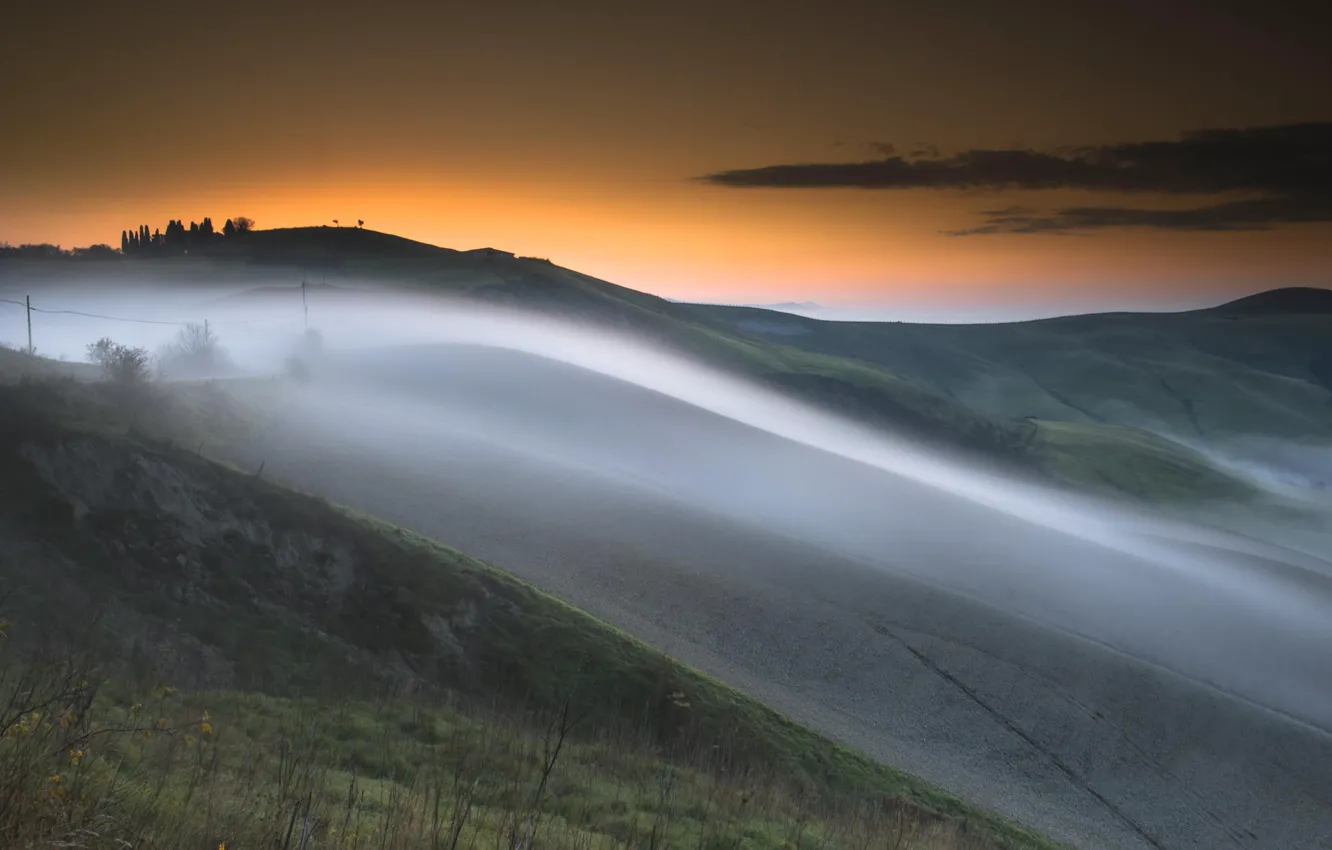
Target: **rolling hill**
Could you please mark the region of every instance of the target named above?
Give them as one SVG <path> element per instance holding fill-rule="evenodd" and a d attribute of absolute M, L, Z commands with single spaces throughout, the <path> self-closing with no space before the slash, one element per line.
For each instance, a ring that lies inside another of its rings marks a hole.
<path fill-rule="evenodd" d="M 49 285 L 89 285 L 102 276 L 127 275 L 137 284 L 179 293 L 195 286 L 252 284 L 251 303 L 270 307 L 282 297 L 275 276 L 291 288 L 305 276 L 320 283 L 311 289 L 312 302 L 374 287 L 456 297 L 619 330 L 828 409 L 935 444 L 1079 488 L 1149 499 L 1244 498 L 1249 486 L 1181 443 L 1217 417 L 1291 433 L 1321 433 L 1319 403 L 1326 391 L 1302 381 L 1293 365 L 1282 381 L 1249 366 L 1197 351 L 1189 339 L 1174 339 L 1173 332 L 1139 328 L 1136 318 L 1097 317 L 972 337 L 969 328 L 823 322 L 776 311 L 681 304 L 588 276 L 539 259 L 454 251 L 359 228 L 314 227 L 252 232 L 207 255 L 145 261 L 45 265 L 28 276 Z M 1152 428 L 1158 439 L 1128 438 L 1124 428 Z M 1041 420 L 1079 423 L 1076 440 L 1068 429 L 1046 427 Z M 1278 317 L 1271 332 L 1286 335 L 1287 317 Z M 1 288 L 18 264 L 0 266 Z M 1164 381 L 1151 370 L 1155 363 L 1166 363 Z M 1169 362 L 1181 349 L 1190 355 L 1172 367 Z M 1227 392 L 1243 394 L 1243 403 L 1229 404 Z M 1094 345 L 1081 347 L 1090 322 Z M 1310 340 L 1323 327 L 1314 321 L 1307 330 Z"/>
<path fill-rule="evenodd" d="M 633 847 L 643 841 L 778 847 L 805 830 L 831 847 L 863 839 L 919 841 L 921 847 L 1046 848 L 1044 840 L 849 751 L 500 570 L 410 533 L 212 461 L 181 445 L 251 427 L 230 396 L 204 384 L 129 396 L 106 385 L 42 378 L 0 388 L 0 770 L 0 843 L 38 846 L 73 841 L 87 847 L 282 846 L 296 821 L 305 846 L 439 846 L 444 822 L 457 826 L 452 847 L 518 839 Z"/>
<path fill-rule="evenodd" d="M 990 415 L 1141 428 L 1176 439 L 1221 443 L 1243 436 L 1332 441 L 1332 313 L 1328 290 L 1275 290 L 1213 308 L 1180 313 L 1103 314 L 997 324 L 955 325 L 831 322 L 742 308 L 694 306 L 699 315 L 729 324 L 738 334 L 807 351 L 873 363 Z"/>
<path fill-rule="evenodd" d="M 340 692 L 434 688 L 550 717 L 566 648 L 606 671 L 594 680 L 605 722 L 638 728 L 647 771 L 663 770 L 659 717 L 673 723 L 681 699 L 714 730 L 757 730 L 752 764 L 827 798 L 886 793 L 913 807 L 974 822 L 983 842 L 1038 842 L 891 771 L 863 784 L 866 761 L 847 761 L 767 710 L 685 667 L 678 678 L 645 676 L 669 661 L 535 590 L 539 586 L 859 750 L 1081 847 L 1319 846 L 1332 826 L 1318 809 L 1326 778 L 1326 721 L 1316 642 L 1291 615 L 1273 621 L 1243 597 L 1033 524 L 602 376 L 517 352 L 414 351 L 385 339 L 382 351 L 340 362 L 285 408 L 262 399 L 267 382 L 235 384 L 252 409 L 230 394 L 183 384 L 170 394 L 173 417 L 135 417 L 94 384 L 37 382 L 17 388 L 0 411 L 39 410 L 42 426 L 7 425 L 8 545 L 40 569 L 9 569 L 38 592 L 17 595 L 16 633 L 83 626 L 83 584 L 114 599 L 109 638 L 148 629 L 162 653 L 129 648 L 128 691 L 139 668 L 183 671 L 187 685 L 209 688 L 251 752 L 285 753 L 293 738 L 245 721 L 253 713 L 299 728 L 310 711 L 355 719 L 318 739 L 323 774 L 350 785 L 368 768 L 388 799 L 425 787 L 419 758 L 367 757 L 366 750 L 417 752 L 436 737 L 402 734 L 435 699 L 385 702 L 374 696 L 330 703 L 318 686 L 336 669 Z M 1058 479 L 1152 499 L 1247 494 L 1245 488 L 1178 443 L 1140 429 L 1099 421 L 1023 420 L 979 409 L 870 360 L 804 349 L 736 325 L 731 317 L 647 296 L 540 261 L 421 248 L 398 254 L 373 234 L 334 237 L 361 241 L 329 260 L 271 245 L 255 263 L 242 254 L 79 267 L 83 284 L 112 277 L 193 297 L 221 281 L 270 305 L 303 268 L 333 286 L 315 297 L 343 298 L 364 285 L 460 296 L 621 329 L 808 401 Z M 1240 575 L 1282 575 L 1277 592 L 1312 606 L 1326 589 L 1319 562 L 1219 550 L 1207 556 Z M 612 842 L 635 833 L 618 805 L 567 792 L 559 817 Z M 502 565 L 532 586 L 423 540 L 268 483 L 275 476 Z M 487 798 L 487 840 L 523 810 L 503 795 Z M 540 763 L 541 729 L 522 722 L 512 751 Z M 487 715 L 453 710 L 437 716 L 454 728 L 487 728 Z M 592 763 L 574 786 L 632 781 Z M 0 351 L 0 373 L 27 374 L 33 359 Z M 196 440 L 248 470 L 243 474 L 201 459 Z M 1260 707 L 1270 688 L 1306 723 Z M 146 434 L 157 419 L 183 419 L 189 427 Z M 40 361 L 46 375 L 75 373 L 73 366 Z M 799 318 L 759 311 L 760 327 Z M 79 283 L 50 265 L 48 283 Z M 695 845 L 708 827 L 691 826 L 686 841 Z M 193 697 L 174 712 L 206 707 Z M 1127 631 L 1115 612 L 1133 611 Z"/>

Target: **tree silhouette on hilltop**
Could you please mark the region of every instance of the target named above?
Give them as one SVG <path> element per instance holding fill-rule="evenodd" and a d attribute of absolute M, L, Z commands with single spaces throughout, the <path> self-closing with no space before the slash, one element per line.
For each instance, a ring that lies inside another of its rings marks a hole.
<path fill-rule="evenodd" d="M 221 232 L 215 230 L 211 217 L 206 216 L 199 222 L 191 221 L 187 229 L 183 220 L 169 220 L 164 231 L 152 229 L 145 223 L 132 230 L 122 230 L 120 247 L 121 253 L 127 256 L 149 257 L 181 255 L 219 240 L 237 237 L 253 230 L 254 220 L 243 215 L 226 220 Z"/>

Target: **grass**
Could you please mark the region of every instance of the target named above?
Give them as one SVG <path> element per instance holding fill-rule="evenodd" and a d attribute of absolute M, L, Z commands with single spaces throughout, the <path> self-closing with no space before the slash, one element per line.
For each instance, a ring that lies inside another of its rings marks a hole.
<path fill-rule="evenodd" d="M 21 379 L 31 380 L 40 379 L 66 378 L 80 380 L 96 380 L 100 372 L 100 368 L 91 364 L 50 359 L 40 355 L 40 353 L 30 354 L 23 350 L 13 348 L 0 344 L 0 383 L 16 382 Z"/>
<path fill-rule="evenodd" d="M 97 682 L 97 669 L 76 657 L 0 665 L 0 839 L 7 846 L 229 848 L 251 847 L 424 848 L 490 847 L 891 848 L 986 848 L 990 841 L 944 819 L 927 818 L 891 800 L 836 807 L 791 790 L 769 776 L 729 772 L 722 760 L 660 751 L 634 735 L 578 735 L 577 718 L 558 713 L 541 721 L 414 699 L 333 702 L 242 693 L 181 693 L 163 687 L 141 696 Z"/>
<path fill-rule="evenodd" d="M 828 322 L 756 309 L 691 305 L 687 309 L 744 337 L 774 341 L 806 351 L 871 363 L 998 418 L 1021 417 L 1151 429 L 1160 433 L 1218 440 L 1241 434 L 1332 439 L 1332 352 L 1325 341 L 1332 337 L 1332 313 L 1266 313 L 1218 309 L 1166 314 L 1109 314 L 977 325 L 931 325 L 889 322 Z"/>
<path fill-rule="evenodd" d="M 1035 448 L 1049 477 L 1077 488 L 1114 496 L 1130 496 L 1140 500 L 1181 504 L 1196 500 L 1201 493 L 1212 499 L 1246 502 L 1257 496 L 1251 485 L 1220 471 L 1201 455 L 1178 444 L 1139 430 L 1113 426 L 1092 426 L 1080 423 L 1036 422 Z"/>
<path fill-rule="evenodd" d="M 514 847 L 533 829 L 542 845 L 572 847 L 1046 847 L 1042 839 L 828 740 L 506 573 L 428 540 L 211 461 L 196 450 L 199 438 L 225 440 L 249 423 L 235 399 L 208 384 L 146 390 L 127 400 L 105 385 L 57 379 L 0 387 L 0 576 L 10 647 L 0 705 L 20 706 L 0 719 L 7 730 L 38 710 L 39 747 L 24 735 L 0 737 L 1 765 L 22 765 L 0 791 L 23 815 L 1 819 L 16 846 L 227 846 L 437 847 L 461 818 L 458 846 Z M 563 731 L 558 768 L 549 768 L 552 728 Z M 206 709 L 217 734 L 203 737 L 196 726 Z M 153 703 L 153 729 L 130 708 Z M 43 661 L 72 645 L 71 661 Z"/>

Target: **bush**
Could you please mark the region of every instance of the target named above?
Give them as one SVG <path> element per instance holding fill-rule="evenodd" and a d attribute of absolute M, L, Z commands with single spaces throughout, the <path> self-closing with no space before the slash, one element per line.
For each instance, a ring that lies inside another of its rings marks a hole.
<path fill-rule="evenodd" d="M 183 325 L 174 341 L 163 347 L 158 354 L 159 367 L 165 377 L 192 378 L 209 377 L 228 367 L 230 362 L 225 350 L 220 346 L 216 335 L 207 324 L 190 324 Z"/>
<path fill-rule="evenodd" d="M 316 328 L 311 328 L 305 331 L 304 338 L 304 349 L 307 354 L 311 356 L 316 356 L 323 352 L 323 337 L 321 332 Z"/>
<path fill-rule="evenodd" d="M 120 385 L 139 385 L 147 382 L 150 374 L 150 355 L 145 349 L 118 343 L 105 337 L 87 346 L 87 359 L 101 367 L 104 379 Z"/>
<path fill-rule="evenodd" d="M 36 357 L 37 351 L 35 347 L 31 348 L 24 346 L 20 346 L 6 342 L 0 342 L 0 349 L 19 354 L 32 356 Z"/>
<path fill-rule="evenodd" d="M 287 376 L 294 381 L 298 383 L 307 383 L 311 378 L 311 373 L 310 366 L 304 358 L 294 355 L 287 358 L 285 364 Z"/>

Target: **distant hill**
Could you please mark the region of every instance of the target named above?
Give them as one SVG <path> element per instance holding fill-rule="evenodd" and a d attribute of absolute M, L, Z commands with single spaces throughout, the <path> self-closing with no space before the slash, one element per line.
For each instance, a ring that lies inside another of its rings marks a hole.
<path fill-rule="evenodd" d="M 1218 312 L 1231 313 L 1301 315 L 1302 314 L 1332 314 L 1332 289 L 1305 287 L 1290 287 L 1270 290 L 1234 300 L 1210 309 Z"/>
<path fill-rule="evenodd" d="M 1332 291 L 1320 289 L 1278 289 L 1210 308 L 1178 313 L 1111 313 L 994 324 L 952 325 L 864 322 L 828 322 L 771 311 L 713 306 L 690 308 L 755 339 L 772 339 L 802 350 L 872 363 L 991 415 L 1134 427 L 1192 441 L 1215 444 L 1246 436 L 1332 441 Z"/>
<path fill-rule="evenodd" d="M 257 262 L 288 262 L 342 260 L 358 257 L 426 258 L 459 253 L 452 250 L 382 232 L 362 228 L 321 226 L 259 230 L 210 245 L 206 252 L 210 256 L 243 256 Z"/>
<path fill-rule="evenodd" d="M 249 289 L 220 298 L 218 302 L 227 303 L 249 302 L 260 303 L 271 301 L 300 299 L 302 287 L 300 282 L 281 286 L 266 286 Z M 359 290 L 350 287 L 338 286 L 321 282 L 312 282 L 305 285 L 305 295 L 309 298 L 333 298 L 344 295 L 355 295 Z"/>
<path fill-rule="evenodd" d="M 791 312 L 814 312 L 822 309 L 821 305 L 811 301 L 804 301 L 796 302 L 792 301 L 767 304 L 750 305 L 762 309 Z"/>

